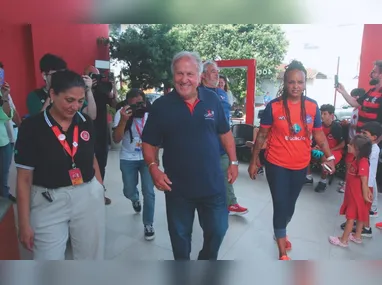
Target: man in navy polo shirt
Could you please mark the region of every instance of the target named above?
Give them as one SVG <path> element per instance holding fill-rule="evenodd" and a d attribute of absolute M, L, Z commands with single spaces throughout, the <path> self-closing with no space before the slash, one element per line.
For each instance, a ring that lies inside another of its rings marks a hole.
<path fill-rule="evenodd" d="M 202 76 L 201 75 L 202 86 L 216 93 L 219 97 L 226 117 L 229 122 L 231 118 L 231 106 L 229 102 L 228 96 L 226 92 L 220 88 L 217 88 L 219 81 L 219 70 L 216 62 L 208 60 L 204 62 Z M 248 209 L 239 205 L 234 191 L 233 184 L 229 183 L 226 178 L 225 186 L 226 185 L 227 200 L 228 210 L 231 215 L 243 215 L 247 213 Z M 222 145 L 220 143 L 220 156 L 221 166 L 223 173 L 227 173 L 227 170 L 229 166 L 229 158 Z"/>
<path fill-rule="evenodd" d="M 224 174 L 220 166 L 219 141 L 223 145 L 231 161 L 227 173 L 230 183 L 234 183 L 238 174 L 238 164 L 236 156 L 234 139 L 219 98 L 214 92 L 202 88 L 198 88 L 202 71 L 202 63 L 198 54 L 191 52 L 181 52 L 174 56 L 172 63 L 173 80 L 175 87 L 173 91 L 155 101 L 150 111 L 142 136 L 144 157 L 155 185 L 160 190 L 165 191 L 168 228 L 175 260 L 190 260 L 191 238 L 195 212 L 197 210 L 204 237 L 203 247 L 198 256 L 198 260 L 217 260 L 218 252 L 228 227 L 228 218 Z M 163 161 L 164 173 L 158 168 L 156 156 L 159 146 L 163 147 Z"/>

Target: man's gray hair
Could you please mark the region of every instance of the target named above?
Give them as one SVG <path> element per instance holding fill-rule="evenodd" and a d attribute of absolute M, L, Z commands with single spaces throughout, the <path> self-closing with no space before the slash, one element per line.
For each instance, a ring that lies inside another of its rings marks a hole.
<path fill-rule="evenodd" d="M 218 69 L 218 66 L 216 62 L 212 60 L 208 60 L 204 62 L 203 65 L 203 72 L 204 74 L 207 70 L 208 66 L 212 65 L 216 68 Z"/>
<path fill-rule="evenodd" d="M 183 58 L 189 58 L 195 61 L 196 65 L 197 64 L 199 76 L 200 76 L 203 70 L 203 64 L 199 54 L 197 52 L 181 51 L 174 56 L 172 60 L 171 69 L 172 74 L 174 74 L 174 67 L 177 61 Z"/>

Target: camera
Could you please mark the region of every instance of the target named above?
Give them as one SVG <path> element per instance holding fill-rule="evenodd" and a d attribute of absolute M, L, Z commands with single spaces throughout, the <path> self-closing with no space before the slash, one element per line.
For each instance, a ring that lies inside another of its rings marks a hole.
<path fill-rule="evenodd" d="M 146 112 L 146 107 L 144 102 L 138 102 L 135 104 L 133 104 L 129 106 L 130 107 L 126 109 L 126 113 L 128 113 L 131 109 L 132 113 L 132 116 L 135 117 L 139 118 L 143 118 L 143 117 Z"/>

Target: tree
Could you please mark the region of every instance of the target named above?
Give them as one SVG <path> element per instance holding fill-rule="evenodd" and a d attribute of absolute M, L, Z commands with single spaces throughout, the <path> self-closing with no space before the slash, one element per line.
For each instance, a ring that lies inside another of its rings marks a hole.
<path fill-rule="evenodd" d="M 112 35 L 110 45 L 111 58 L 121 61 L 125 63 L 126 67 L 122 69 L 123 74 L 128 76 L 130 88 L 142 88 L 144 89 L 164 86 L 165 89 L 171 86 L 171 61 L 174 54 L 181 50 L 181 46 L 178 39 L 176 32 L 172 31 L 173 25 L 162 24 L 158 25 L 130 25 L 126 31 L 120 35 Z"/>
<path fill-rule="evenodd" d="M 281 64 L 287 50 L 288 44 L 284 33 L 279 25 L 247 24 L 209 25 L 197 25 L 184 24 L 177 25 L 172 29 L 178 32 L 184 49 L 199 52 L 203 60 L 212 59 L 212 60 L 225 59 L 248 59 L 252 58 L 256 59 L 258 71 L 266 70 L 268 74 L 266 75 L 258 73 L 256 79 L 258 87 L 265 78 L 275 77 L 277 73 L 277 67 Z M 228 77 L 231 83 L 232 93 L 240 100 L 244 99 L 246 92 L 246 71 L 241 69 L 223 69 L 223 73 Z"/>

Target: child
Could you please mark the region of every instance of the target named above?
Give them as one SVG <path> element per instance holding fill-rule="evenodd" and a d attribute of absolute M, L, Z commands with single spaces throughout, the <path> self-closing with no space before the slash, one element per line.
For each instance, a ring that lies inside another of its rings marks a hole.
<path fill-rule="evenodd" d="M 373 193 L 373 200 L 369 213 L 369 217 L 378 217 L 378 194 L 376 178 L 380 149 L 377 143 L 378 139 L 382 134 L 382 125 L 375 121 L 364 124 L 361 130 L 361 134 L 365 136 L 371 140 L 372 144 L 372 150 L 369 159 L 370 166 L 368 182 L 369 187 Z M 370 226 L 370 219 L 368 219 L 364 226 L 362 230 L 362 237 L 372 237 L 372 230 Z M 344 228 L 346 224 L 342 224 L 341 227 Z M 353 232 L 356 230 L 353 228 Z"/>
<path fill-rule="evenodd" d="M 259 158 L 260 160 L 259 162 L 257 174 L 264 174 L 264 168 L 263 168 L 265 157 L 265 151 L 267 143 L 265 142 L 259 154 Z M 248 141 L 246 142 L 246 146 L 251 148 L 252 149 L 254 147 L 259 129 L 260 128 L 255 127 L 253 133 L 253 141 Z"/>
<path fill-rule="evenodd" d="M 356 135 L 351 141 L 348 146 L 348 152 L 353 154 L 354 158 L 349 167 L 346 178 L 346 186 L 343 204 L 340 209 L 340 214 L 345 215 L 347 220 L 342 237 L 329 236 L 329 242 L 334 245 L 343 247 L 347 247 L 349 239 L 357 244 L 362 243 L 361 235 L 364 224 L 368 222 L 370 205 L 368 203 L 372 203 L 372 193 L 368 187 L 369 167 L 369 163 L 368 159 L 371 153 L 372 145 L 370 139 L 363 135 Z M 355 219 L 357 222 L 356 231 L 354 235 L 352 231 Z"/>
<path fill-rule="evenodd" d="M 342 120 L 342 125 L 347 125 L 348 127 L 348 141 L 346 142 L 350 142 L 353 139 L 356 134 L 356 128 L 358 120 L 358 117 L 359 107 L 353 109 L 352 115 L 350 119 L 350 122 L 346 120 Z M 360 97 L 364 96 L 366 92 L 363 88 L 356 88 L 351 91 L 350 95 L 357 100 Z M 338 191 L 341 193 L 344 193 L 345 185 L 344 181 L 340 182 L 340 187 Z M 347 164 L 346 167 L 348 166 Z"/>
<path fill-rule="evenodd" d="M 321 110 L 321 119 L 323 124 L 323 130 L 327 139 L 328 143 L 332 153 L 335 158 L 334 164 L 336 165 L 341 161 L 345 145 L 345 141 L 343 135 L 342 127 L 339 123 L 334 121 L 334 117 L 335 107 L 329 104 L 321 105 L 320 112 Z M 321 179 L 315 188 L 315 192 L 321 193 L 325 191 L 327 186 L 327 175 L 326 171 L 322 170 L 321 175 Z M 306 184 L 313 184 L 313 180 L 310 167 L 308 167 L 308 174 L 306 178 Z M 324 157 L 322 151 L 322 156 L 317 159 L 324 163 Z M 319 146 L 315 146 L 312 151 L 320 151 Z M 312 157 L 314 162 L 318 161 L 314 157 L 314 152 L 312 152 Z"/>

